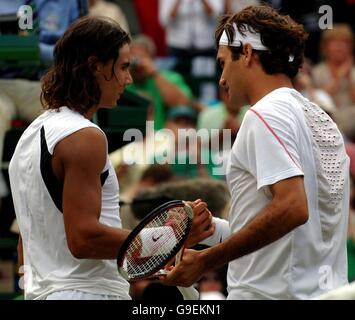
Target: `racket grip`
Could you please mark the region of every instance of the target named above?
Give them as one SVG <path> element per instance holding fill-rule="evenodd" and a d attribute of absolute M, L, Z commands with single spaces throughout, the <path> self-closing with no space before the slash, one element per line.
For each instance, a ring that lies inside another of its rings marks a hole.
<path fill-rule="evenodd" d="M 186 300 L 199 300 L 199 292 L 193 286 L 187 287 L 183 287 L 177 286 L 185 301 Z M 179 263 L 181 260 L 183 254 L 184 248 L 184 246 L 178 253 L 176 256 L 175 261 L 175 263 Z"/>
<path fill-rule="evenodd" d="M 199 293 L 193 286 L 187 287 L 182 287 L 178 286 L 177 288 L 178 288 L 184 299 L 185 300 L 199 300 Z"/>

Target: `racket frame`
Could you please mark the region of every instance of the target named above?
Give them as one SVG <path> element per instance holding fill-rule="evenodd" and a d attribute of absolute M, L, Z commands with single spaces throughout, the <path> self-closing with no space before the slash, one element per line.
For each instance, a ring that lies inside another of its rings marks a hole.
<path fill-rule="evenodd" d="M 131 243 L 134 239 L 146 226 L 150 222 L 157 216 L 162 213 L 172 208 L 177 207 L 186 207 L 191 209 L 187 209 L 189 218 L 187 224 L 186 231 L 181 240 L 180 245 L 175 247 L 170 253 L 167 259 L 166 258 L 166 263 L 172 259 L 183 247 L 187 239 L 190 230 L 192 225 L 193 213 L 192 208 L 185 202 L 181 200 L 172 200 L 161 205 L 153 210 L 145 217 L 141 221 L 130 233 L 122 244 L 117 257 L 117 264 L 119 272 L 126 280 L 133 281 L 144 279 L 148 278 L 156 273 L 162 269 L 163 265 L 158 265 L 154 268 L 148 273 L 144 275 L 130 278 L 127 273 L 122 267 L 124 260 L 125 254 L 127 250 Z"/>

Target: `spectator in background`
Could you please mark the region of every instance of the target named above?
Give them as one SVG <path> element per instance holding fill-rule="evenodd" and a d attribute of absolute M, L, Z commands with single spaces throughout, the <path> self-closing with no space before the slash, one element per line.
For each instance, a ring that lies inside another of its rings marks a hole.
<path fill-rule="evenodd" d="M 181 176 L 194 176 L 206 174 L 205 167 L 199 163 L 193 164 L 189 164 L 189 153 L 185 152 L 189 147 L 187 140 L 186 150 L 179 150 L 179 138 L 178 129 L 196 130 L 196 124 L 197 114 L 195 110 L 186 106 L 175 106 L 168 110 L 167 119 L 164 130 L 152 131 L 154 130 L 147 130 L 146 135 L 141 142 L 137 139 L 110 154 L 111 161 L 116 170 L 120 183 L 120 192 L 130 199 L 133 192 L 144 175 L 143 172 L 148 169 L 151 164 L 156 163 L 167 165 L 174 175 Z M 192 152 L 195 153 L 198 160 L 200 155 L 199 146 L 192 146 Z M 182 156 L 186 162 L 183 163 Z"/>
<path fill-rule="evenodd" d="M 125 15 L 117 4 L 103 0 L 89 0 L 89 15 L 92 16 L 104 16 L 110 18 L 114 20 L 121 25 L 122 29 L 129 33 L 129 29 L 127 21 Z"/>
<path fill-rule="evenodd" d="M 230 195 L 226 183 L 208 178 L 202 177 L 197 178 L 183 179 L 178 179 L 170 181 L 157 185 L 153 188 L 148 188 L 142 191 L 135 196 L 132 202 L 133 204 L 132 209 L 133 213 L 138 220 L 143 219 L 148 212 L 157 206 L 169 200 L 183 199 L 188 201 L 196 197 L 207 203 L 209 209 L 217 221 L 220 218 L 227 218 L 230 204 Z M 149 200 L 152 204 L 150 204 L 146 201 L 146 205 L 136 205 L 135 203 L 142 203 L 144 200 Z M 157 202 L 153 203 L 154 198 Z"/>
<path fill-rule="evenodd" d="M 178 59 L 175 69 L 185 75 L 190 73 L 192 60 L 195 56 L 210 56 L 214 57 L 215 51 L 213 39 L 216 22 L 219 15 L 223 13 L 223 0 L 160 0 L 159 5 L 159 17 L 162 26 L 166 28 L 166 41 L 168 49 L 168 54 Z"/>
<path fill-rule="evenodd" d="M 194 141 L 192 136 L 190 140 L 190 133 L 193 136 L 197 136 L 196 126 L 197 120 L 197 112 L 188 106 L 180 105 L 168 110 L 165 128 L 169 130 L 173 134 L 167 136 L 170 141 L 167 149 L 162 152 L 156 154 L 155 158 L 158 163 L 167 162 L 175 175 L 181 177 L 186 177 L 209 176 L 208 168 L 205 165 L 201 163 L 201 145 L 199 140 Z M 183 133 L 187 133 L 185 138 Z"/>
<path fill-rule="evenodd" d="M 154 132 L 148 131 L 143 141 L 134 141 L 126 145 L 122 148 L 110 154 L 111 160 L 113 164 L 117 169 L 120 182 L 124 190 L 123 193 L 128 192 L 140 179 L 144 170 L 146 170 L 151 163 L 167 164 L 174 175 L 182 177 L 187 177 L 206 176 L 210 174 L 210 168 L 201 163 L 201 150 L 200 143 L 197 138 L 195 143 L 187 137 L 183 145 L 183 135 L 179 134 L 179 130 L 186 130 L 187 135 L 197 133 L 196 128 L 197 114 L 195 110 L 187 106 L 179 105 L 169 109 L 167 113 L 167 119 L 164 129 Z M 125 170 L 121 170 L 123 166 Z"/>
<path fill-rule="evenodd" d="M 224 152 L 228 153 L 230 149 L 223 150 L 224 146 L 231 146 L 232 142 L 222 141 L 212 144 L 209 138 L 207 130 L 197 130 L 197 113 L 190 106 L 176 106 L 168 111 L 165 129 L 168 129 L 170 134 L 165 134 L 165 130 L 160 131 L 161 138 L 156 140 L 165 139 L 165 148 L 159 148 L 159 152 L 155 152 L 155 161 L 159 163 L 168 163 L 173 173 L 178 177 L 208 177 L 224 180 L 225 159 Z M 217 137 L 212 137 L 215 139 L 227 140 L 228 136 L 221 135 Z"/>
<path fill-rule="evenodd" d="M 258 0 L 224 0 L 224 13 L 235 13 L 240 11 L 246 7 L 252 5 L 256 5 L 260 4 L 260 1 Z"/>
<path fill-rule="evenodd" d="M 355 178 L 355 140 L 352 141 L 354 142 L 348 142 L 346 145 L 346 150 L 348 155 L 350 159 L 350 172 Z M 355 205 L 354 206 L 355 208 Z"/>
<path fill-rule="evenodd" d="M 240 106 L 237 108 L 233 108 L 228 98 L 228 95 L 226 91 L 223 87 L 219 87 L 219 101 L 213 105 L 199 113 L 198 118 L 198 129 L 208 129 L 208 142 L 211 146 L 210 152 L 211 164 L 212 166 L 216 165 L 215 168 L 218 168 L 222 159 L 226 162 L 230 154 L 231 147 L 235 139 L 245 114 L 248 109 L 248 106 Z M 223 169 L 219 175 L 212 171 L 213 176 L 218 179 L 225 179 L 225 173 Z M 227 133 L 223 130 L 230 130 L 230 136 L 225 134 Z M 230 142 L 226 140 L 230 138 Z M 217 129 L 218 131 L 212 130 Z"/>
<path fill-rule="evenodd" d="M 132 85 L 128 86 L 126 89 L 136 93 L 140 93 L 151 99 L 153 108 L 154 129 L 158 130 L 163 128 L 166 118 L 167 109 L 177 105 L 188 105 L 192 96 L 191 91 L 181 75 L 172 71 L 159 71 L 154 62 L 155 55 L 156 51 L 154 43 L 148 36 L 140 35 L 133 39 L 131 45 L 131 74 L 134 81 Z"/>
<path fill-rule="evenodd" d="M 348 226 L 347 247 L 348 273 L 348 278 L 349 282 L 355 281 L 355 121 L 354 123 L 355 115 L 355 108 L 347 108 L 340 113 L 341 114 L 337 113 L 335 118 L 338 126 L 342 133 L 346 142 L 345 148 L 348 155 L 350 159 L 350 205 Z"/>
<path fill-rule="evenodd" d="M 172 180 L 174 176 L 173 174 L 167 165 L 153 164 L 148 167 L 143 173 L 140 180 L 137 184 L 133 185 L 129 190 L 121 195 L 121 200 L 124 201 L 129 202 L 133 199 L 135 195 L 141 191 L 147 189 L 145 188 L 150 188 L 165 182 Z"/>
<path fill-rule="evenodd" d="M 155 131 L 153 127 L 147 127 L 146 133 L 142 140 L 138 139 L 138 138 L 111 153 L 110 154 L 110 159 L 116 171 L 120 184 L 120 193 L 126 196 L 131 194 L 132 190 L 140 182 L 144 175 L 144 172 L 154 163 L 156 155 L 165 153 L 169 153 L 172 148 L 171 136 L 164 134 L 163 130 Z"/>
<path fill-rule="evenodd" d="M 136 183 L 132 184 L 128 190 L 120 195 L 120 203 L 121 201 L 120 213 L 123 228 L 129 229 L 133 229 L 139 222 L 139 217 L 135 216 L 132 211 L 132 203 L 135 199 L 137 200 L 136 196 L 145 191 L 153 189 L 161 184 L 172 180 L 174 177 L 168 165 L 153 164 L 153 165 L 148 166 L 146 170 L 142 174 L 140 180 Z M 159 206 L 161 204 L 159 203 L 152 202 L 152 206 L 151 210 L 147 208 L 146 212 L 150 211 L 155 207 Z M 163 198 L 167 201 L 171 200 Z"/>
<path fill-rule="evenodd" d="M 208 129 L 209 131 L 212 129 L 230 129 L 232 133 L 233 141 L 238 131 L 244 115 L 248 108 L 247 106 L 242 106 L 239 108 L 232 108 L 228 99 L 228 95 L 225 89 L 219 86 L 219 100 L 216 104 L 212 105 L 208 108 L 199 113 L 198 118 L 198 129 Z"/>
<path fill-rule="evenodd" d="M 30 122 L 39 115 L 41 109 L 40 96 L 41 88 L 39 78 L 43 70 L 43 65 L 49 65 L 53 58 L 53 51 L 55 43 L 71 23 L 79 17 L 79 12 L 78 5 L 76 0 L 59 0 L 55 1 L 45 0 L 33 0 L 34 26 L 38 25 L 38 27 L 28 31 L 39 36 L 39 43 L 41 67 L 37 67 L 31 68 L 31 72 L 25 71 L 23 67 L 20 68 L 15 65 L 10 67 L 4 67 L 0 69 L 0 162 L 2 162 L 4 142 L 6 131 L 10 128 L 12 119 L 18 117 L 27 122 Z M 29 4 L 29 1 L 21 0 L 1 0 L 0 14 L 16 14 L 21 5 Z M 0 207 L 1 205 L 1 198 L 9 194 L 0 171 Z M 21 33 L 24 37 L 24 32 Z"/>
<path fill-rule="evenodd" d="M 346 107 L 339 110 L 337 110 L 337 112 L 334 117 L 336 123 L 343 135 L 346 143 L 355 143 L 355 121 L 354 123 L 355 115 L 355 108 L 351 107 Z"/>
<path fill-rule="evenodd" d="M 120 192 L 125 195 L 130 194 L 132 189 L 142 178 L 144 173 L 154 162 L 155 155 L 159 153 L 164 152 L 169 149 L 170 141 L 161 131 L 155 132 L 152 130 L 148 130 L 143 140 L 135 140 L 116 150 L 110 154 L 110 159 L 115 169 L 120 185 Z"/>
<path fill-rule="evenodd" d="M 303 65 L 300 69 L 299 72 L 296 76 L 292 81 L 295 88 L 298 91 L 312 102 L 316 103 L 319 106 L 329 115 L 333 118 L 337 113 L 337 109 L 333 100 L 331 96 L 324 90 L 320 88 L 316 88 L 312 76 L 312 67 L 309 61 L 305 61 Z"/>
<path fill-rule="evenodd" d="M 137 23 L 140 27 L 140 32 L 132 33 L 134 35 L 141 33 L 146 35 L 150 37 L 154 42 L 156 46 L 157 50 L 157 56 L 162 57 L 167 55 L 165 28 L 160 24 L 159 17 L 159 0 L 133 0 L 132 3 L 134 4 L 135 12 L 137 19 Z M 116 0 L 122 2 L 128 2 L 129 1 L 123 0 Z"/>
<path fill-rule="evenodd" d="M 333 28 L 323 32 L 321 40 L 321 51 L 325 60 L 314 68 L 313 73 L 315 85 L 327 91 L 332 97 L 335 103 L 338 108 L 350 107 L 355 107 L 355 70 L 353 58 L 354 40 L 354 35 L 350 27 L 345 24 L 335 24 Z"/>

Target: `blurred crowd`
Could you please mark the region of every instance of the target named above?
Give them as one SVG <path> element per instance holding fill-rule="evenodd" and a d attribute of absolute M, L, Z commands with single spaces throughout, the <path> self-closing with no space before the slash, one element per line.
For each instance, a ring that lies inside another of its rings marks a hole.
<path fill-rule="evenodd" d="M 16 67 L 1 68 L 0 73 L 0 160 L 2 157 L 5 136 L 17 119 L 28 125 L 41 111 L 40 94 L 40 77 L 51 62 L 54 44 L 70 23 L 84 14 L 106 16 L 117 21 L 132 36 L 131 49 L 131 72 L 134 82 L 126 90 L 146 97 L 150 102 L 147 120 L 154 120 L 154 131 L 141 141 L 132 142 L 113 152 L 110 156 L 116 170 L 120 185 L 121 216 L 124 228 L 132 228 L 153 208 L 167 201 L 175 199 L 194 200 L 199 198 L 206 201 L 211 212 L 218 217 L 227 218 L 230 198 L 226 185 L 223 168 L 216 173 L 216 169 L 220 169 L 222 159 L 226 159 L 249 105 L 243 106 L 237 114 L 229 105 L 227 93 L 218 87 L 219 68 L 215 59 L 214 31 L 218 17 L 225 13 L 238 11 L 249 5 L 259 4 L 258 0 L 119 0 L 59 1 L 32 0 L 38 10 L 40 51 L 41 65 L 26 78 Z M 307 5 L 297 8 L 288 1 L 265 1 L 282 11 L 286 12 L 302 23 L 310 34 L 304 65 L 297 76 L 293 80 L 295 88 L 326 111 L 337 124 L 343 135 L 351 162 L 352 192 L 348 239 L 349 281 L 355 280 L 355 77 L 354 50 L 354 1 L 307 1 Z M 205 299 L 224 299 L 226 295 L 226 270 L 225 268 L 204 275 L 196 286 Z M 133 284 L 131 288 L 132 297 L 139 299 L 179 297 L 178 291 L 151 280 L 144 280 Z M 334 21 L 331 29 L 321 30 L 317 23 L 320 16 L 318 8 L 323 5 L 330 5 L 333 9 Z M 0 0 L 0 16 L 15 12 L 20 5 L 30 3 L 24 0 Z M 183 148 L 177 145 L 180 128 L 195 132 L 206 128 L 196 141 L 186 138 Z M 9 197 L 9 189 L 5 179 L 0 172 L 0 211 L 2 199 Z M 0 36 L 8 32 L 0 27 Z M 9 209 L 3 206 L 1 216 Z M 167 135 L 163 129 L 168 129 L 173 134 Z M 223 129 L 228 129 L 228 134 L 223 136 Z M 131 152 L 144 149 L 143 153 Z M 16 232 L 16 225 L 11 231 Z M 7 230 L 0 230 L 5 235 Z"/>

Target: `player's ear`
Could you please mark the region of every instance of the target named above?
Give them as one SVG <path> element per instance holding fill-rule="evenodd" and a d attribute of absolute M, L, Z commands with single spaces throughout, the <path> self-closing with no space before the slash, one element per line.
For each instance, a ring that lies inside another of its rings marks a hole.
<path fill-rule="evenodd" d="M 245 65 L 248 66 L 249 66 L 252 58 L 253 51 L 252 46 L 248 43 L 246 43 L 243 47 L 243 53 L 244 57 L 243 57 Z"/>
<path fill-rule="evenodd" d="M 90 70 L 95 74 L 104 72 L 103 71 L 103 63 L 99 61 L 97 57 L 95 56 L 90 56 L 88 59 L 88 63 Z"/>

